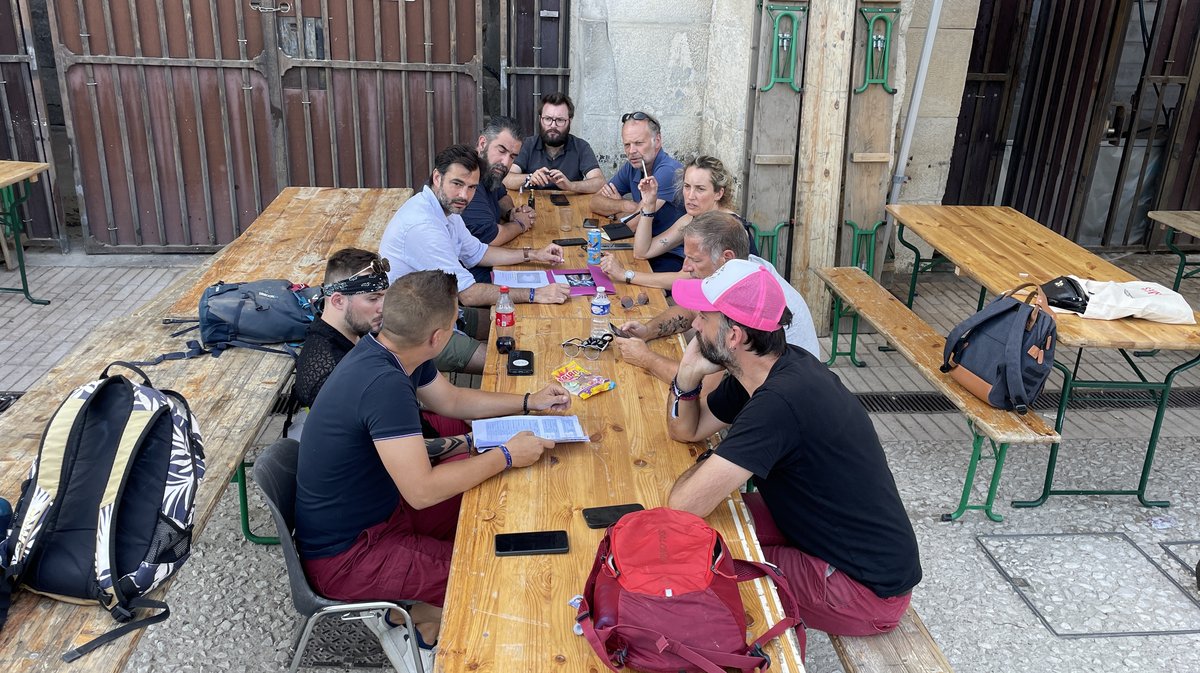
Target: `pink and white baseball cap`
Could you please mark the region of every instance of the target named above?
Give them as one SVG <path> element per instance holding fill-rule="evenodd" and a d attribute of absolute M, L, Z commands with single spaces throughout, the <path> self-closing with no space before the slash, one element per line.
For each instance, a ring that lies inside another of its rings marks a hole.
<path fill-rule="evenodd" d="M 732 320 L 751 328 L 769 332 L 780 329 L 779 321 L 786 306 L 786 299 L 782 288 L 774 275 L 766 267 L 747 260 L 734 259 L 728 261 L 712 275 L 702 280 L 690 279 L 675 281 L 672 286 L 672 295 L 678 305 L 692 310 L 721 313 Z"/>

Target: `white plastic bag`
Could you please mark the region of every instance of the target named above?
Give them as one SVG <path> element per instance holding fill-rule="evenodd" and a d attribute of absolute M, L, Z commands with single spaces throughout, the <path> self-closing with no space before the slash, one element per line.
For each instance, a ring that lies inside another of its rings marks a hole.
<path fill-rule="evenodd" d="M 1157 322 L 1173 324 L 1196 324 L 1194 312 L 1183 296 L 1159 284 L 1147 281 L 1135 281 L 1123 282 L 1077 279 L 1089 295 L 1087 310 L 1082 316 L 1089 319 L 1112 320 L 1128 317 L 1135 317 Z"/>

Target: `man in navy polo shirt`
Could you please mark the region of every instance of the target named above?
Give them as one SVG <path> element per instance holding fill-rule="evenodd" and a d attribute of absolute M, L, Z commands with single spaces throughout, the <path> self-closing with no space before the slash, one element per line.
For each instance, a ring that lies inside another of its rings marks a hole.
<path fill-rule="evenodd" d="M 433 361 L 453 333 L 457 310 L 455 276 L 437 270 L 412 272 L 396 280 L 385 294 L 381 332 L 364 336 L 334 369 L 315 399 L 301 442 L 297 467 L 296 538 L 306 573 L 317 593 L 338 600 L 422 601 L 410 612 L 425 643 L 435 642 L 445 595 L 461 493 L 505 470 L 533 465 L 554 443 L 524 431 L 493 451 L 460 454 L 456 460 L 429 458 L 420 425 L 420 406 L 451 418 L 471 419 L 569 408 L 570 396 L 555 382 L 535 392 L 520 394 L 496 393 L 454 386 L 438 373 Z M 375 623 L 384 643 L 402 657 L 409 646 L 404 627 L 389 630 Z"/>
<path fill-rule="evenodd" d="M 578 193 L 596 193 L 605 183 L 604 175 L 590 145 L 584 140 L 570 133 L 575 107 L 570 97 L 560 91 L 542 96 L 539 114 L 540 134 L 527 137 L 503 184 L 510 189 L 519 189 L 526 186 L 538 189 L 554 189 Z"/>
<path fill-rule="evenodd" d="M 470 202 L 462 212 L 462 218 L 469 231 L 482 243 L 500 246 L 510 241 L 532 227 L 534 223 L 534 211 L 527 204 L 515 205 L 504 185 L 504 180 L 522 147 L 520 126 L 514 119 L 504 116 L 493 116 L 488 119 L 477 141 L 477 149 L 482 167 L 479 186 Z M 476 278 L 485 283 L 489 278 Z"/>
<path fill-rule="evenodd" d="M 655 237 L 670 228 L 685 211 L 676 200 L 683 165 L 664 150 L 662 144 L 661 127 L 655 118 L 644 112 L 638 111 L 622 115 L 622 143 L 628 161 L 618 169 L 618 173 L 593 196 L 591 206 L 594 212 L 622 217 L 636 213 L 641 209 L 638 198 L 626 199 L 625 195 L 637 195 L 639 182 L 651 176 L 656 179 L 658 186 L 658 197 L 654 211 L 642 211 L 643 217 L 634 217 L 628 223 L 631 229 L 635 229 L 647 216 L 653 220 L 652 230 Z M 651 268 L 657 272 L 680 271 L 683 261 L 682 245 L 649 260 Z"/>

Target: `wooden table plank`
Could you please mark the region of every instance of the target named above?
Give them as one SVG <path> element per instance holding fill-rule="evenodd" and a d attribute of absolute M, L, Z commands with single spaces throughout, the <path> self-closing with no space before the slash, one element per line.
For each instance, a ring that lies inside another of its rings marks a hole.
<path fill-rule="evenodd" d="M 1149 218 L 1185 234 L 1200 238 L 1200 211 L 1152 211 L 1147 214 Z"/>
<path fill-rule="evenodd" d="M 40 162 L 8 161 L 0 161 L 0 189 L 24 180 L 37 181 L 39 174 L 49 169 L 49 164 Z"/>
<path fill-rule="evenodd" d="M 188 304 L 192 315 L 202 289 L 219 279 L 286 277 L 299 281 L 318 282 L 329 252 L 348 245 L 374 250 L 390 217 L 412 191 L 408 190 L 336 190 L 288 188 L 242 236 L 194 271 L 185 275 L 139 312 L 113 320 L 97 329 L 0 417 L 0 494 L 15 495 L 35 456 L 47 421 L 70 390 L 97 377 L 108 363 L 118 359 L 141 360 L 182 347 L 183 337 L 169 337 L 172 327 L 158 323 L 167 306 Z M 199 536 L 247 448 L 255 441 L 294 365 L 289 357 L 235 348 L 218 357 L 168 362 L 146 369 L 154 385 L 183 393 L 200 423 L 206 456 L 206 478 L 197 495 L 195 536 Z M 70 605 L 21 591 L 16 594 L 8 623 L 0 633 L 0 670 L 15 672 L 83 671 L 108 672 L 121 670 L 131 655 L 142 632 L 138 630 L 73 663 L 61 662 L 61 653 L 111 629 L 116 624 L 102 608 Z M 175 578 L 189 582 L 187 566 Z M 161 598 L 169 589 L 170 583 L 153 594 Z"/>
<path fill-rule="evenodd" d="M 1136 277 L 1059 235 L 1012 208 L 983 206 L 890 205 L 886 208 L 905 226 L 955 263 L 963 273 L 996 294 L 1025 283 L 1041 284 L 1061 275 L 1106 281 L 1135 281 Z M 1133 349 L 1200 350 L 1200 325 L 1173 325 L 1132 318 L 1111 321 L 1089 320 L 1074 314 L 1058 313 L 1056 318 L 1060 343 L 1066 346 Z"/>
<path fill-rule="evenodd" d="M 464 494 L 446 604 L 438 665 L 438 671 L 597 671 L 602 666 L 585 640 L 572 632 L 575 613 L 566 603 L 581 591 L 603 531 L 587 529 L 579 511 L 586 507 L 638 502 L 649 508 L 664 505 L 676 477 L 691 465 L 704 446 L 675 443 L 667 434 L 664 412 L 668 387 L 640 369 L 625 364 L 610 350 L 596 362 L 579 361 L 616 380 L 617 388 L 586 400 L 574 399 L 569 414 L 576 414 L 593 441 L 558 446 L 532 467 L 505 473 Z M 580 317 L 532 318 L 517 314 L 517 343 L 535 352 L 535 376 L 514 378 L 502 372 L 500 356 L 490 347 L 482 387 L 511 393 L 537 390 L 549 380 L 551 370 L 566 361 L 559 344 L 564 335 L 585 334 L 591 319 Z M 567 529 L 571 553 L 563 555 L 495 558 L 492 539 L 496 532 Z M 758 560 L 762 558 L 739 496 L 734 495 L 708 517 L 709 524 L 721 531 L 738 556 Z M 750 617 L 750 630 L 757 634 L 766 628 L 763 603 L 772 623 L 783 615 L 777 598 L 761 579 L 742 586 L 742 597 Z M 777 640 L 768 647 L 776 671 L 803 671 L 791 632 L 786 643 Z M 657 353 L 679 357 L 678 339 L 657 339 L 650 344 Z"/>

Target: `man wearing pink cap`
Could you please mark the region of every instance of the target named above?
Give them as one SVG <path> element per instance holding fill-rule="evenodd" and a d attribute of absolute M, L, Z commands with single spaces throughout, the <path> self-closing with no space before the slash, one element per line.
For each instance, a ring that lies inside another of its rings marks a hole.
<path fill-rule="evenodd" d="M 745 495 L 766 558 L 783 570 L 798 600 L 797 614 L 807 626 L 838 635 L 870 635 L 895 629 L 909 604 L 911 589 L 922 579 L 916 539 L 874 428 L 863 406 L 822 362 L 806 351 L 786 343 L 783 329 L 791 320 L 782 288 L 769 270 L 748 260 L 730 260 L 708 279 L 675 281 L 671 292 L 679 305 L 700 312 L 692 324 L 698 336 L 686 348 L 667 402 L 670 435 L 678 441 L 699 442 L 728 426 L 726 438 L 679 478 L 670 493 L 669 506 L 705 517 L 751 476 L 759 492 Z M 706 396 L 700 394 L 703 377 L 725 370 L 729 375 Z"/>

